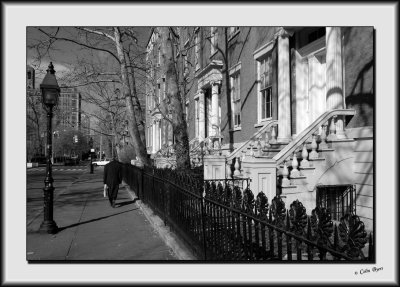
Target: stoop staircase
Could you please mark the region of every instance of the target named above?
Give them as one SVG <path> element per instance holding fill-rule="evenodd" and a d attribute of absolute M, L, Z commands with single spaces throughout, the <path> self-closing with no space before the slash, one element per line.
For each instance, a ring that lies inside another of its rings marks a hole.
<path fill-rule="evenodd" d="M 355 115 L 355 110 L 341 109 L 327 111 L 319 116 L 308 128 L 303 131 L 292 141 L 288 145 L 276 142 L 278 121 L 274 120 L 268 122 L 250 139 L 227 156 L 227 162 L 234 166 L 234 177 L 241 174 L 239 163 L 245 161 L 247 157 L 253 157 L 259 161 L 274 162 L 276 169 L 276 194 L 280 194 L 285 200 L 288 205 L 298 198 L 309 211 L 315 208 L 316 198 L 316 186 L 321 183 L 336 185 L 342 184 L 348 174 L 348 181 L 354 180 L 352 174 L 354 140 L 346 137 L 343 123 L 345 116 L 347 121 Z"/>

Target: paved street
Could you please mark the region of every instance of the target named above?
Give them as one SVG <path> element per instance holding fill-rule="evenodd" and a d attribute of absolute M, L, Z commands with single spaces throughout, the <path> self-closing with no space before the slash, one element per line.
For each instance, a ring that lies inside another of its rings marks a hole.
<path fill-rule="evenodd" d="M 43 191 L 45 171 L 40 172 L 32 170 L 27 172 L 27 260 L 176 260 L 177 258 L 170 247 L 168 247 L 147 219 L 139 207 L 136 201 L 132 199 L 125 188 L 121 187 L 118 196 L 116 208 L 110 207 L 108 199 L 103 197 L 103 186 L 102 181 L 103 167 L 96 167 L 94 174 L 90 174 L 88 167 L 78 167 L 74 170 L 67 170 L 72 167 L 61 167 L 53 173 L 55 190 L 54 209 L 54 218 L 60 230 L 56 235 L 42 234 L 37 232 L 43 219 Z"/>

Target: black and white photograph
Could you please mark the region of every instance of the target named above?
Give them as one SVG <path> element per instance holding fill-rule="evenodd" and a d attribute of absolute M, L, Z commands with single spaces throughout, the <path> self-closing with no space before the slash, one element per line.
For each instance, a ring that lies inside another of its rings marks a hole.
<path fill-rule="evenodd" d="M 334 21 L 256 21 L 218 21 L 160 20 L 139 22 L 100 20 L 94 14 L 94 22 L 27 21 L 21 28 L 25 54 L 25 64 L 18 66 L 19 75 L 25 74 L 18 84 L 26 96 L 14 93 L 14 106 L 18 105 L 22 130 L 11 127 L 7 134 L 19 134 L 18 153 L 23 162 L 19 164 L 18 174 L 24 174 L 25 185 L 12 191 L 19 193 L 23 240 L 18 241 L 18 252 L 28 269 L 48 266 L 84 269 L 92 264 L 106 273 L 106 266 L 131 268 L 140 279 L 125 274 L 117 280 L 152 282 L 150 267 L 166 268 L 159 274 L 174 281 L 187 282 L 189 275 L 175 275 L 198 268 L 200 273 L 215 269 L 208 280 L 213 281 L 225 272 L 227 282 L 240 274 L 227 276 L 226 272 L 238 273 L 241 267 L 256 273 L 268 270 L 281 274 L 281 280 L 271 276 L 271 282 L 284 281 L 286 266 L 306 280 L 310 267 L 330 275 L 322 280 L 343 275 L 349 283 L 391 277 L 395 262 L 385 264 L 388 250 L 382 248 L 386 236 L 394 240 L 395 227 L 388 234 L 383 231 L 385 207 L 394 205 L 394 179 L 377 178 L 377 174 L 387 175 L 385 169 L 377 171 L 377 144 L 386 144 L 376 136 L 391 132 L 377 115 L 377 108 L 386 95 L 378 93 L 379 63 L 377 38 L 382 35 L 380 26 L 371 21 L 351 24 Z M 198 13 L 190 6 L 186 8 L 191 17 L 216 15 L 211 4 L 208 15 Z M 268 282 L 268 274 L 260 275 L 246 279 L 250 282 Z M 387 198 L 383 197 L 377 182 L 386 184 Z M 390 151 L 386 152 L 383 156 L 393 157 Z M 14 174 L 12 181 L 22 181 Z M 169 15 L 180 15 L 178 9 Z M 154 6 L 159 14 L 162 7 Z"/>
<path fill-rule="evenodd" d="M 284 260 L 374 260 L 373 182 L 374 27 L 168 27 L 27 27 L 27 229 L 27 260 L 183 260 L 173 252 L 175 247 L 164 244 L 136 203 L 140 201 L 189 247 L 188 256 L 195 260 Z M 57 235 L 46 239 L 37 230 Z M 44 174 L 46 178 L 43 192 L 40 188 Z M 125 237 L 136 238 L 127 243 Z"/>

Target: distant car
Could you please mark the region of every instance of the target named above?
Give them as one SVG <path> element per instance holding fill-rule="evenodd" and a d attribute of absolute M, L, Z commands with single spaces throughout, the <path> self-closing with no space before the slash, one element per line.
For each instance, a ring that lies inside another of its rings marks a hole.
<path fill-rule="evenodd" d="M 97 161 L 93 161 L 93 165 L 96 166 L 103 166 L 109 163 L 110 161 L 110 159 L 105 158 L 105 159 Z"/>

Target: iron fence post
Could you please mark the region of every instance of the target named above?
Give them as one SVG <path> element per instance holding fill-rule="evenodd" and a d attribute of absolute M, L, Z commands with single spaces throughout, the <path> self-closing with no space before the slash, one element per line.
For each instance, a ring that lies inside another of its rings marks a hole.
<path fill-rule="evenodd" d="M 202 191 L 201 196 L 201 201 L 200 199 L 201 207 L 201 215 L 202 225 L 203 243 L 204 255 L 204 260 L 207 260 L 207 249 L 206 236 L 205 219 L 206 221 L 205 206 L 204 207 L 205 201 L 204 194 Z"/>

